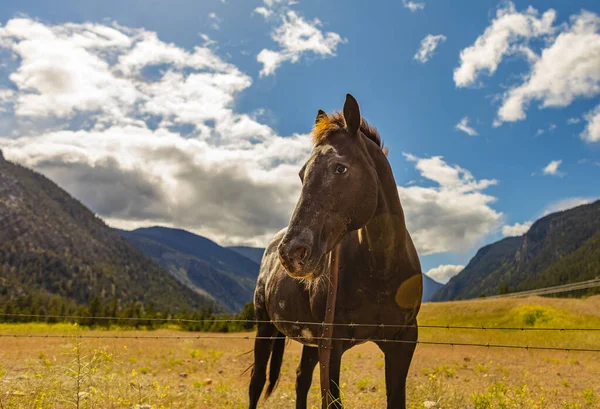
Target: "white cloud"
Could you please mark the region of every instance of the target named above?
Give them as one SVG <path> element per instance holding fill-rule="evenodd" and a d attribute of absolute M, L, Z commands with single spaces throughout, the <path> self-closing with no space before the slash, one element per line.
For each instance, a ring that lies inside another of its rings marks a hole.
<path fill-rule="evenodd" d="M 459 273 L 464 269 L 464 265 L 441 265 L 431 269 L 426 272 L 426 275 L 430 277 L 436 281 L 442 284 L 446 284 L 450 279 Z"/>
<path fill-rule="evenodd" d="M 0 89 L 0 102 L 7 102 L 11 101 L 15 94 L 15 92 L 11 89 Z"/>
<path fill-rule="evenodd" d="M 6 106 L 8 106 L 14 103 L 15 92 L 11 89 L 0 89 L 0 112 L 5 112 L 6 110 Z"/>
<path fill-rule="evenodd" d="M 215 29 L 213 30 L 218 30 L 220 29 L 220 25 L 222 21 L 217 15 L 215 12 L 210 12 L 208 15 L 208 17 L 211 23 L 211 28 Z"/>
<path fill-rule="evenodd" d="M 477 131 L 468 124 L 469 120 L 468 116 L 464 116 L 459 123 L 455 125 L 455 128 L 464 132 L 471 136 L 473 136 L 478 135 Z"/>
<path fill-rule="evenodd" d="M 140 115 L 156 114 L 158 103 L 164 104 L 159 112 L 175 122 L 186 122 L 193 116 L 197 126 L 201 125 L 200 121 L 226 119 L 231 113 L 229 106 L 237 93 L 251 85 L 251 78 L 241 72 L 234 66 L 223 61 L 208 47 L 196 47 L 193 52 L 160 41 L 153 32 L 92 24 L 70 24 L 51 26 L 24 18 L 10 20 L 0 31 L 0 44 L 20 58 L 20 64 L 9 77 L 19 91 L 14 98 L 14 110 L 17 117 L 32 118 L 58 118 L 62 120 L 81 115 L 90 115 L 97 126 L 102 127 L 112 125 L 141 124 Z M 160 81 L 149 82 L 140 77 L 142 68 L 151 68 L 162 64 L 168 65 L 169 69 L 160 77 Z M 185 77 L 187 95 L 176 95 L 171 87 L 175 76 L 183 81 L 183 68 L 194 71 Z M 191 113 L 192 105 L 185 97 L 196 98 L 200 96 L 212 104 L 195 104 L 204 107 Z M 188 103 L 185 110 L 181 110 L 181 104 L 166 104 L 174 101 Z M 171 95 L 171 101 L 165 101 L 164 94 Z"/>
<path fill-rule="evenodd" d="M 567 124 L 570 125 L 579 123 L 582 120 L 579 118 L 572 117 L 567 120 Z"/>
<path fill-rule="evenodd" d="M 421 42 L 420 48 L 414 56 L 414 59 L 423 63 L 427 62 L 432 56 L 435 50 L 438 46 L 442 42 L 446 41 L 446 36 L 442 35 L 434 35 L 428 34 Z"/>
<path fill-rule="evenodd" d="M 498 112 L 498 122 L 511 122 L 525 119 L 527 106 L 534 100 L 541 100 L 540 108 L 555 107 L 563 107 L 571 104 L 574 99 L 581 97 L 592 97 L 600 93 L 600 15 L 588 12 L 584 12 L 571 18 L 571 26 L 559 34 L 551 45 L 543 50 L 540 57 L 532 65 L 531 71 L 522 84 L 512 88 L 505 93 L 502 105 Z"/>
<path fill-rule="evenodd" d="M 18 116 L 40 117 L 55 116 L 66 117 L 78 112 L 86 112 L 102 110 L 110 113 L 115 120 L 123 121 L 141 95 L 131 83 L 112 72 L 103 56 L 110 55 L 128 49 L 132 43 L 132 38 L 112 27 L 86 23 L 78 26 L 82 31 L 74 33 L 74 25 L 70 24 L 50 27 L 29 19 L 19 18 L 8 21 L 4 27 L 0 27 L 0 46 L 7 48 L 16 56 L 21 59 L 19 68 L 10 75 L 10 80 L 21 90 L 16 97 L 15 112 Z"/>
<path fill-rule="evenodd" d="M 257 61 L 261 63 L 263 67 L 260 72 L 259 76 L 266 76 L 274 74 L 276 70 L 286 59 L 284 55 L 278 52 L 266 49 L 262 49 L 257 56 Z"/>
<path fill-rule="evenodd" d="M 600 104 L 596 108 L 588 112 L 584 117 L 587 122 L 586 128 L 584 130 L 581 135 L 583 139 L 589 142 L 600 142 Z"/>
<path fill-rule="evenodd" d="M 214 42 L 206 35 L 201 36 L 205 42 L 204 46 L 196 46 L 192 53 L 171 43 L 166 43 L 160 40 L 155 32 L 141 31 L 134 36 L 133 46 L 127 52 L 119 55 L 118 63 L 114 68 L 117 72 L 121 72 L 128 76 L 135 74 L 139 74 L 142 68 L 147 67 L 158 66 L 162 64 L 168 64 L 170 68 L 180 70 L 185 67 L 200 71 L 207 70 L 226 73 L 239 73 L 237 67 L 224 61 L 214 53 L 210 46 Z"/>
<path fill-rule="evenodd" d="M 411 162 L 416 162 L 420 159 L 411 153 L 403 152 L 402 154 L 405 158 L 407 160 Z"/>
<path fill-rule="evenodd" d="M 558 169 L 562 162 L 562 160 L 552 160 L 548 165 L 543 168 L 543 174 L 550 175 L 562 175 L 558 170 Z"/>
<path fill-rule="evenodd" d="M 425 6 L 425 2 L 419 2 L 408 0 L 402 0 L 402 3 L 404 7 L 408 9 L 412 12 L 415 12 L 419 10 L 423 10 Z"/>
<path fill-rule="evenodd" d="M 261 15 L 265 18 L 269 18 L 273 13 L 273 11 L 261 6 L 262 7 L 258 7 L 253 11 L 256 13 Z"/>
<path fill-rule="evenodd" d="M 215 54 L 208 41 L 190 51 L 160 40 L 154 32 L 123 27 L 86 24 L 47 25 L 25 18 L 9 20 L 0 30 L 0 47 L 18 56 L 9 77 L 15 90 L 0 93 L 14 113 L 16 135 L 0 138 L 6 158 L 33 168 L 50 177 L 112 225 L 126 227 L 160 224 L 188 229 L 226 244 L 264 245 L 275 232 L 286 225 L 300 189 L 296 172 L 311 150 L 309 135 L 282 136 L 252 115 L 234 111 L 237 96 L 252 84 L 252 78 Z"/>
<path fill-rule="evenodd" d="M 307 21 L 295 11 L 288 7 L 295 2 L 287 1 L 265 0 L 265 7 L 258 7 L 253 11 L 268 19 L 275 16 L 279 25 L 272 30 L 271 37 L 279 46 L 278 50 L 262 49 L 257 56 L 257 60 L 263 65 L 259 76 L 272 76 L 283 62 L 298 63 L 303 57 L 311 55 L 320 58 L 332 57 L 336 55 L 338 45 L 347 41 L 336 32 L 324 32 L 319 28 L 323 25 L 320 20 Z"/>
<path fill-rule="evenodd" d="M 541 135 L 547 132 L 553 132 L 557 128 L 556 124 L 550 124 L 547 129 L 541 128 L 537 130 L 535 135 L 536 137 Z"/>
<path fill-rule="evenodd" d="M 504 225 L 502 228 L 502 233 L 504 237 L 511 236 L 520 236 L 526 233 L 529 229 L 533 223 L 532 221 L 527 221 L 523 223 L 516 223 L 513 225 Z"/>
<path fill-rule="evenodd" d="M 297 176 L 298 163 L 304 159 L 310 143 L 306 136 L 273 139 L 250 149 L 215 146 L 197 139 L 186 139 L 173 132 L 131 126 L 127 127 L 113 127 L 99 131 L 59 131 L 32 137 L 1 140 L 8 158 L 40 171 L 54 180 L 113 225 L 119 226 L 156 224 L 182 227 L 215 239 L 224 244 L 239 243 L 263 245 L 274 232 L 286 225 L 299 191 Z M 265 202 L 276 204 L 276 206 L 265 206 Z M 283 162 L 273 166 L 274 161 Z"/>
<path fill-rule="evenodd" d="M 445 162 L 442 157 L 419 158 L 410 154 L 404 154 L 407 160 L 414 163 L 421 176 L 434 182 L 439 186 L 430 187 L 412 186 L 398 187 L 400 198 L 406 214 L 406 219 L 409 231 L 415 242 L 418 252 L 423 255 L 443 252 L 467 250 L 478 244 L 491 232 L 499 227 L 502 214 L 489 207 L 497 198 L 483 193 L 486 188 L 496 184 L 497 180 L 478 180 L 467 170 L 456 165 L 452 166 Z"/>
<path fill-rule="evenodd" d="M 553 213 L 562 211 L 576 207 L 581 205 L 588 204 L 598 199 L 597 198 L 591 197 L 573 197 L 569 198 L 566 198 L 552 203 L 546 207 L 542 215 L 543 216 Z"/>
<path fill-rule="evenodd" d="M 533 52 L 526 44 L 517 44 L 517 42 L 550 34 L 555 30 L 552 26 L 557 13 L 551 8 L 540 17 L 538 11 L 531 7 L 523 12 L 517 12 L 513 2 L 508 2 L 505 6 L 498 9 L 495 17 L 482 35 L 478 37 L 473 45 L 462 50 L 460 54 L 460 65 L 454 70 L 454 80 L 458 88 L 473 85 L 482 72 L 486 72 L 490 75 L 494 74 L 503 57 L 509 54 L 519 53 L 524 55 L 528 58 L 535 58 Z"/>

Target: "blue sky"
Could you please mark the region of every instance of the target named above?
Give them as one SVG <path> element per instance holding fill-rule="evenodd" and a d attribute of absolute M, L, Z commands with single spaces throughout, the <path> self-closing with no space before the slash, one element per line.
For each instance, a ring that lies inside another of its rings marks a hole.
<path fill-rule="evenodd" d="M 528 224 L 545 213 L 598 198 L 600 169 L 600 7 L 596 1 L 384 1 L 380 2 L 306 1 L 102 1 L 21 1 L 0 4 L 1 92 L 0 145 L 8 158 L 42 171 L 112 224 L 127 228 L 155 224 L 187 228 L 226 244 L 262 244 L 288 220 L 300 186 L 296 173 L 311 147 L 307 137 L 318 109 L 339 110 L 348 91 L 358 99 L 364 117 L 379 130 L 386 144 L 410 228 L 420 251 L 424 272 L 442 265 L 430 275 L 444 282 L 473 256 L 476 249 L 507 234 L 524 233 Z M 421 62 L 415 57 L 427 36 L 433 49 Z"/>

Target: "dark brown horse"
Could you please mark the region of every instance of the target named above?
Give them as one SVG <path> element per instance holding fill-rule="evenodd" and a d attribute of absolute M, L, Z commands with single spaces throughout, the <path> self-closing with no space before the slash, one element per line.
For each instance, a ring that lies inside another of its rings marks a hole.
<path fill-rule="evenodd" d="M 418 334 L 416 317 L 420 307 L 422 290 L 421 268 L 417 253 L 407 229 L 395 181 L 378 133 L 362 119 L 357 101 L 348 93 L 342 113 L 327 114 L 319 110 L 313 132 L 314 148 L 310 157 L 300 172 L 302 191 L 288 228 L 278 233 L 268 246 L 263 259 L 254 297 L 256 320 L 273 322 L 259 322 L 254 350 L 254 365 L 249 389 L 250 409 L 256 408 L 267 378 L 267 365 L 270 357 L 268 396 L 276 386 L 287 336 L 304 344 L 296 381 L 296 408 L 305 408 L 315 366 L 319 362 L 321 325 L 302 322 L 324 322 L 333 248 L 339 248 L 337 297 L 329 372 L 330 376 L 330 395 L 322 397 L 322 408 L 341 408 L 338 389 L 342 353 L 356 345 L 372 338 L 385 354 L 385 372 L 388 409 L 406 408 L 405 385 Z M 365 326 L 359 324 L 378 324 Z"/>

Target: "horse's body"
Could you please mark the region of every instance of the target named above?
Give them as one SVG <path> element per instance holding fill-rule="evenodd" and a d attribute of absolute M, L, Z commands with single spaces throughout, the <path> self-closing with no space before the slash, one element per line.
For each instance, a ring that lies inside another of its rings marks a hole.
<path fill-rule="evenodd" d="M 303 182 L 302 194 L 289 227 L 278 233 L 266 249 L 257 283 L 254 301 L 257 321 L 273 321 L 259 324 L 255 344 L 255 360 L 250 387 L 250 409 L 255 408 L 264 386 L 269 355 L 271 359 L 267 396 L 276 385 L 284 348 L 284 335 L 305 344 L 297 374 L 297 408 L 305 408 L 314 369 L 319 360 L 319 342 L 323 329 L 320 324 L 300 324 L 304 322 L 319 323 L 324 319 L 328 292 L 331 250 L 339 244 L 339 266 L 334 324 L 356 324 L 334 326 L 330 365 L 331 397 L 323 396 L 323 407 L 341 407 L 338 390 L 341 357 L 346 350 L 369 339 L 374 340 L 384 353 L 388 408 L 405 408 L 405 381 L 417 340 L 417 315 L 420 305 L 422 289 L 421 269 L 416 250 L 406 229 L 404 218 L 392 172 L 375 130 L 362 121 L 356 101 L 348 95 L 344 111 L 344 122 L 340 121 L 340 116 L 329 117 L 320 111 L 315 129 L 318 134 L 315 148 L 301 175 Z M 333 176 L 322 175 L 333 166 Z"/>

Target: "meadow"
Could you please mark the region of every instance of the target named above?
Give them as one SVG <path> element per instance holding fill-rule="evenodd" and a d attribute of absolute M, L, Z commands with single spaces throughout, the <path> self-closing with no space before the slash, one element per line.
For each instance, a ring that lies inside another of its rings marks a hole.
<path fill-rule="evenodd" d="M 27 324 L 0 324 L 0 408 L 246 408 L 249 372 L 244 372 L 252 362 L 252 339 L 252 333 L 221 334 L 185 332 L 176 327 L 149 331 L 123 328 L 99 329 L 84 328 L 74 324 Z M 436 345 L 419 345 L 409 374 L 408 391 L 410 408 L 448 408 L 496 409 L 539 408 L 587 409 L 600 407 L 600 352 L 548 351 Z M 418 322 L 427 325 L 481 326 L 487 329 L 472 330 L 422 328 L 420 332 L 420 341 L 541 346 L 567 348 L 600 348 L 600 332 L 493 330 L 494 327 L 543 328 L 600 327 L 600 296 L 583 299 L 539 298 L 487 300 L 424 304 Z M 345 353 L 342 365 L 341 383 L 345 408 L 385 408 L 384 357 L 374 344 L 368 342 Z M 291 340 L 287 345 L 278 389 L 261 407 L 270 409 L 294 407 L 295 370 L 298 364 L 301 345 Z M 309 403 L 320 409 L 317 370 L 309 397 Z"/>

